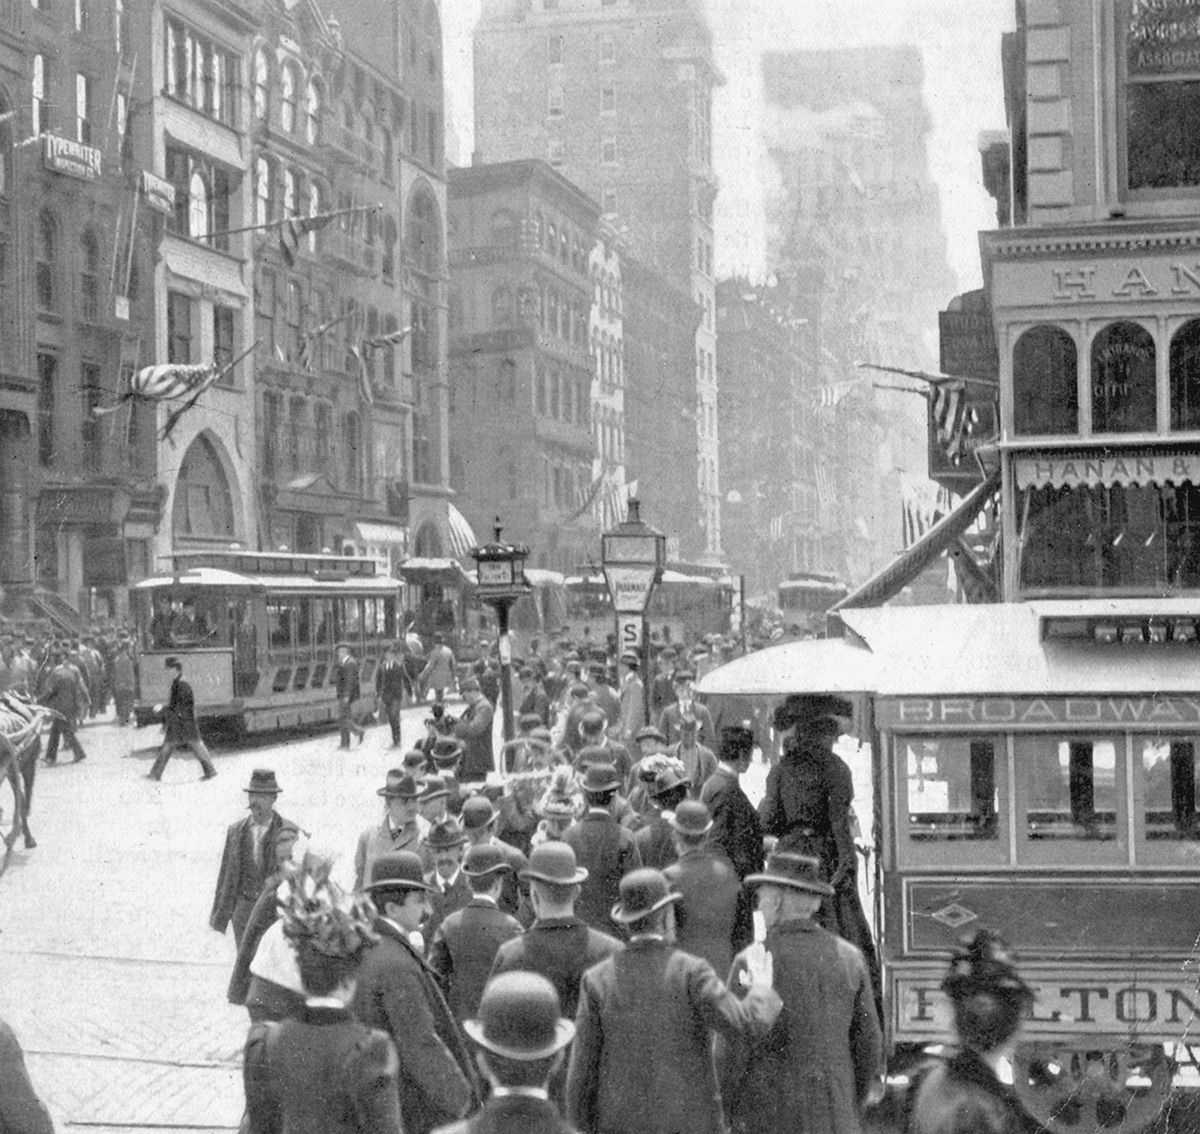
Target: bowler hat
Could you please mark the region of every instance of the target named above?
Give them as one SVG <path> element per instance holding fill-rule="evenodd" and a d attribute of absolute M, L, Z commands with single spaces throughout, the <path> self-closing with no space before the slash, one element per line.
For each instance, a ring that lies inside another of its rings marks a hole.
<path fill-rule="evenodd" d="M 417 798 L 419 792 L 414 776 L 399 769 L 392 769 L 387 772 L 385 786 L 377 790 L 377 794 L 386 798 L 413 799 Z"/>
<path fill-rule="evenodd" d="M 607 761 L 587 764 L 582 783 L 582 791 L 596 793 L 619 789 L 621 785 L 621 780 L 614 765 Z M 585 748 L 580 752 L 580 760 L 583 761 L 587 753 L 592 750 Z"/>
<path fill-rule="evenodd" d="M 420 792 L 418 797 L 421 802 L 426 802 L 444 796 L 449 796 L 449 790 L 441 776 L 431 775 L 422 778 Z"/>
<path fill-rule="evenodd" d="M 532 729 L 526 739 L 529 740 L 543 743 L 547 747 L 552 747 L 553 743 L 551 734 L 548 728 L 543 726 Z"/>
<path fill-rule="evenodd" d="M 747 886 L 766 884 L 792 888 L 823 896 L 832 896 L 834 888 L 820 878 L 820 862 L 815 858 L 788 852 L 778 852 L 770 857 L 763 872 L 746 876 L 744 882 Z"/>
<path fill-rule="evenodd" d="M 352 645 L 348 642 L 343 640 L 335 644 L 335 649 L 345 649 L 352 652 Z"/>
<path fill-rule="evenodd" d="M 182 664 L 176 656 L 170 656 L 165 659 L 164 666 L 165 669 L 182 668 Z"/>
<path fill-rule="evenodd" d="M 672 675 L 672 682 L 676 684 L 686 682 L 690 682 L 695 680 L 695 672 L 687 668 L 677 668 Z"/>
<path fill-rule="evenodd" d="M 451 817 L 441 822 L 433 823 L 424 841 L 425 846 L 432 850 L 447 849 L 463 845 L 467 840 L 458 822 Z"/>
<path fill-rule="evenodd" d="M 493 844 L 471 846 L 467 852 L 462 867 L 463 873 L 469 877 L 480 877 L 491 874 L 509 872 L 511 868 L 505 859 L 500 847 Z"/>
<path fill-rule="evenodd" d="M 402 760 L 403 768 L 420 768 L 425 766 L 427 762 L 427 758 L 425 752 L 419 749 L 413 749 L 404 753 Z"/>
<path fill-rule="evenodd" d="M 607 722 L 605 714 L 600 709 L 593 709 L 582 714 L 579 721 L 579 730 L 590 734 L 603 731 Z"/>
<path fill-rule="evenodd" d="M 526 732 L 539 727 L 543 724 L 543 718 L 537 713 L 531 712 L 521 714 L 518 721 L 518 726 L 521 730 Z"/>
<path fill-rule="evenodd" d="M 491 801 L 484 795 L 476 795 L 466 800 L 463 806 L 461 816 L 462 823 L 465 830 L 477 830 L 493 822 L 497 816 Z"/>
<path fill-rule="evenodd" d="M 460 693 L 473 692 L 479 692 L 481 688 L 479 681 L 473 676 L 462 681 L 459 686 Z"/>
<path fill-rule="evenodd" d="M 654 778 L 652 793 L 656 798 L 681 786 L 690 786 L 690 780 L 676 768 L 668 766 L 660 771 Z"/>
<path fill-rule="evenodd" d="M 568 844 L 559 840 L 549 840 L 532 848 L 527 867 L 519 873 L 522 879 L 532 879 L 562 885 L 573 885 L 584 882 L 590 873 L 586 868 L 578 866 L 573 848 Z"/>
<path fill-rule="evenodd" d="M 621 654 L 620 661 L 628 665 L 635 667 L 640 666 L 640 658 L 636 651 L 630 650 L 626 650 Z"/>
<path fill-rule="evenodd" d="M 635 735 L 635 741 L 639 742 L 645 739 L 655 739 L 665 744 L 667 739 L 660 729 L 653 725 L 648 725 L 637 731 Z"/>
<path fill-rule="evenodd" d="M 369 892 L 378 888 L 406 888 L 432 891 L 433 887 L 425 882 L 423 866 L 420 856 L 410 851 L 400 851 L 380 855 L 371 864 L 368 883 L 362 888 Z"/>
<path fill-rule="evenodd" d="M 569 689 L 569 693 L 572 698 L 579 700 L 587 698 L 590 692 L 588 686 L 582 682 L 577 681 L 572 683 Z"/>
<path fill-rule="evenodd" d="M 713 828 L 714 822 L 706 805 L 696 800 L 683 800 L 676 808 L 668 823 L 678 833 L 689 836 L 702 836 Z"/>
<path fill-rule="evenodd" d="M 432 749 L 432 756 L 435 763 L 439 766 L 449 766 L 463 757 L 463 747 L 460 741 L 451 737 L 440 737 L 435 742 Z"/>
<path fill-rule="evenodd" d="M 531 666 L 525 665 L 519 668 L 517 672 L 520 679 L 528 681 L 533 680 L 536 676 L 536 672 Z"/>
<path fill-rule="evenodd" d="M 571 1042 L 575 1033 L 575 1023 L 562 1017 L 558 995 L 554 987 L 545 977 L 526 971 L 514 971 L 500 974 L 488 982 L 481 999 L 477 1018 L 464 1021 L 463 1026 L 468 1036 L 481 1047 L 507 1059 L 526 1062 L 549 1059 Z"/>
<path fill-rule="evenodd" d="M 249 783 L 243 790 L 248 793 L 263 794 L 280 794 L 282 790 L 278 784 L 275 772 L 269 769 L 258 768 L 252 771 Z"/>
<path fill-rule="evenodd" d="M 611 919 L 624 924 L 629 924 L 643 919 L 669 904 L 680 899 L 682 894 L 670 890 L 666 877 L 662 872 L 651 868 L 641 868 L 633 871 L 623 877 L 619 887 L 620 900 L 611 910 Z"/>

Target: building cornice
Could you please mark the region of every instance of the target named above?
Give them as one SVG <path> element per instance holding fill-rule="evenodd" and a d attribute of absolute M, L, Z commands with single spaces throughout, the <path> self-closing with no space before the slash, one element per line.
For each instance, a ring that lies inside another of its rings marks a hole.
<path fill-rule="evenodd" d="M 981 252 L 985 262 L 1027 258 L 1081 254 L 1145 252 L 1186 248 L 1200 248 L 1200 223 L 1193 219 L 1183 222 L 1149 221 L 1035 228 L 1014 228 L 980 233 Z"/>

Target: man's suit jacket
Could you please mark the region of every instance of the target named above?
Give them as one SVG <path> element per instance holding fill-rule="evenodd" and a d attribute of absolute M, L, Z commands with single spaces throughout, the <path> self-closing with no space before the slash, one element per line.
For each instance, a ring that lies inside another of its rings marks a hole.
<path fill-rule="evenodd" d="M 582 884 L 575 912 L 587 923 L 603 932 L 612 929 L 611 910 L 618 900 L 620 879 L 642 864 L 633 835 L 607 812 L 600 809 L 590 809 L 564 833 L 563 839 L 575 852 L 578 865 L 587 868 L 589 875 Z"/>
<path fill-rule="evenodd" d="M 480 696 L 473 704 L 464 709 L 454 727 L 454 735 L 463 742 L 464 751 L 460 774 L 463 780 L 483 780 L 495 767 L 492 737 L 494 709 L 486 697 Z"/>
<path fill-rule="evenodd" d="M 691 714 L 696 718 L 698 726 L 697 737 L 698 743 L 714 750 L 716 746 L 715 732 L 711 715 L 707 707 L 693 700 L 690 707 Z M 683 714 L 680 704 L 676 701 L 666 706 L 660 714 L 658 726 L 667 738 L 668 746 L 677 743 L 681 737 L 680 721 Z"/>
<path fill-rule="evenodd" d="M 637 830 L 634 835 L 643 866 L 663 870 L 677 859 L 673 830 L 660 812 L 646 825 Z"/>
<path fill-rule="evenodd" d="M 741 880 L 748 874 L 760 871 L 763 866 L 763 835 L 761 823 L 757 812 L 741 788 L 737 777 L 720 769 L 704 784 L 699 798 L 708 808 L 714 822 L 709 841 L 722 847 L 730 859 Z"/>
<path fill-rule="evenodd" d="M 579 998 L 580 980 L 584 972 L 601 961 L 622 951 L 625 947 L 619 940 L 589 926 L 577 917 L 559 919 L 538 919 L 524 934 L 503 943 L 497 952 L 490 976 L 517 970 L 536 972 L 549 980 L 558 992 L 562 1016 L 574 1018 Z"/>
<path fill-rule="evenodd" d="M 351 655 L 347 655 L 343 661 L 338 664 L 336 683 L 336 695 L 338 700 L 353 702 L 361 696 L 360 675 L 360 669 L 359 662 Z"/>
<path fill-rule="evenodd" d="M 475 1017 L 499 946 L 522 932 L 520 923 L 486 899 L 474 896 L 466 906 L 445 918 L 434 936 L 430 950 L 429 964 L 441 977 L 451 1011 L 458 1021 Z"/>
<path fill-rule="evenodd" d="M 437 978 L 397 926 L 381 917 L 375 924 L 381 940 L 367 951 L 360 968 L 352 1010 L 362 1023 L 390 1034 L 398 1055 L 400 1108 L 405 1134 L 427 1134 L 435 1127 L 463 1117 L 479 1098 L 472 1063 L 464 1040 L 440 990 Z"/>
<path fill-rule="evenodd" d="M 182 677 L 177 675 L 173 680 L 163 713 L 164 725 L 164 739 L 169 742 L 181 742 L 198 739 L 199 733 L 195 712 L 195 701 L 193 689 Z"/>
<path fill-rule="evenodd" d="M 568 1116 L 586 1134 L 724 1134 L 724 1121 L 712 1050 L 712 1032 L 731 1037 L 766 1034 L 777 1018 L 783 1002 L 772 989 L 754 988 L 741 1001 L 721 982 L 708 963 L 655 938 L 639 938 L 618 955 L 584 973 L 567 1084 Z"/>
<path fill-rule="evenodd" d="M 467 1120 L 440 1128 L 435 1134 L 578 1134 L 577 1130 L 562 1118 L 554 1104 L 546 1100 L 517 1096 L 506 1096 L 490 1099 L 480 1111 Z"/>
<path fill-rule="evenodd" d="M 406 675 L 402 663 L 398 660 L 393 662 L 383 662 L 376 671 L 375 688 L 376 694 L 384 704 L 399 701 L 403 698 Z"/>
<path fill-rule="evenodd" d="M 276 838 L 284 821 L 278 813 L 272 812 L 262 844 L 261 859 L 257 867 L 254 862 L 252 820 L 249 815 L 230 825 L 227 831 L 210 920 L 212 929 L 224 933 L 232 917 L 234 908 L 239 898 L 257 902 L 267 878 L 276 868 Z"/>
<path fill-rule="evenodd" d="M 401 851 L 410 851 L 422 855 L 422 847 L 418 825 L 414 822 L 399 830 L 394 835 L 386 815 L 381 823 L 364 829 L 359 838 L 355 853 L 356 888 L 361 890 L 368 877 L 371 864 L 381 855 Z"/>
<path fill-rule="evenodd" d="M 645 691 L 644 684 L 638 674 L 632 673 L 622 680 L 619 696 L 620 704 L 620 715 L 618 725 L 619 733 L 622 739 L 631 743 L 635 735 L 645 725 Z"/>
<path fill-rule="evenodd" d="M 37 1096 L 25 1066 L 24 1054 L 14 1033 L 7 1023 L 0 1019 L 0 1130 L 6 1134 L 54 1134 L 53 1122 L 46 1107 Z"/>
<path fill-rule="evenodd" d="M 472 893 L 467 879 L 460 869 L 450 887 L 446 889 L 442 879 L 432 870 L 425 875 L 425 882 L 435 888 L 430 895 L 431 913 L 422 930 L 427 943 L 432 942 L 442 922 L 451 914 L 464 908 L 471 899 Z"/>
<path fill-rule="evenodd" d="M 687 952 L 703 958 L 720 974 L 728 973 L 734 954 L 734 935 L 744 898 L 741 883 L 732 864 L 723 850 L 711 844 L 705 847 L 690 849 L 664 872 L 672 888 L 684 896 L 675 906 L 676 945 Z"/>

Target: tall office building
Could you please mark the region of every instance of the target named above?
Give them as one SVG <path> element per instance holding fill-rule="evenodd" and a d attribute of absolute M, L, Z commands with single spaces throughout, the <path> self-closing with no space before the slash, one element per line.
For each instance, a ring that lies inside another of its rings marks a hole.
<path fill-rule="evenodd" d="M 717 189 L 712 166 L 712 92 L 722 80 L 714 61 L 712 37 L 698 0 L 485 0 L 475 35 L 475 159 L 490 163 L 530 157 L 543 159 L 594 198 L 634 255 L 694 298 L 703 313 L 693 341 L 694 382 L 678 409 L 694 425 L 687 447 L 694 464 L 698 522 L 689 521 L 672 530 L 668 519 L 656 516 L 679 541 L 682 557 L 716 564 L 721 557 L 717 411 L 715 286 L 713 262 L 713 206 Z M 641 472 L 631 465 L 628 475 L 638 478 Z"/>

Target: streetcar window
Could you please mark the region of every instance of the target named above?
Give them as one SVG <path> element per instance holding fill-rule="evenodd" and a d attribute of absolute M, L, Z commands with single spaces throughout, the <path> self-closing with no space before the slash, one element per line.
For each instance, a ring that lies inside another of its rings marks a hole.
<path fill-rule="evenodd" d="M 334 643 L 333 616 L 332 612 L 333 604 L 330 599 L 314 599 L 313 604 L 314 611 L 313 616 L 315 630 L 314 645 L 319 649 L 330 649 Z"/>
<path fill-rule="evenodd" d="M 1141 762 L 1144 792 L 1144 836 L 1147 841 L 1200 840 L 1200 813 L 1197 809 L 1198 789 L 1198 771 L 1194 741 L 1154 737 L 1141 740 Z"/>
<path fill-rule="evenodd" d="M 309 598 L 300 598 L 295 601 L 296 619 L 296 641 L 299 648 L 306 650 L 311 648 L 313 624 L 313 600 Z"/>
<path fill-rule="evenodd" d="M 1052 736 L 1019 736 L 1016 740 L 1016 763 L 1022 771 L 1025 793 L 1025 835 L 1031 844 L 1066 841 L 1113 842 L 1118 841 L 1118 743 L 1111 739 L 1062 739 Z"/>
<path fill-rule="evenodd" d="M 266 605 L 269 648 L 273 650 L 290 649 L 293 643 L 293 609 L 290 603 L 284 600 L 269 600 Z"/>
<path fill-rule="evenodd" d="M 152 615 L 149 627 L 149 647 L 156 650 L 191 647 L 204 649 L 229 646 L 231 642 L 231 630 L 226 598 L 220 594 L 208 595 L 176 592 L 170 595 L 158 595 L 154 597 Z"/>
<path fill-rule="evenodd" d="M 362 602 L 358 599 L 345 599 L 342 604 L 345 623 L 341 632 L 341 637 L 347 638 L 352 642 L 356 642 L 361 638 L 362 624 Z"/>
<path fill-rule="evenodd" d="M 363 636 L 369 639 L 375 637 L 377 633 L 376 606 L 376 600 L 369 598 L 362 601 L 363 611 L 364 615 L 363 622 Z"/>
<path fill-rule="evenodd" d="M 990 739 L 939 737 L 914 739 L 905 742 L 905 759 L 907 770 L 908 837 L 916 841 L 996 840 L 998 832 L 997 820 L 1000 807 L 994 742 Z"/>

